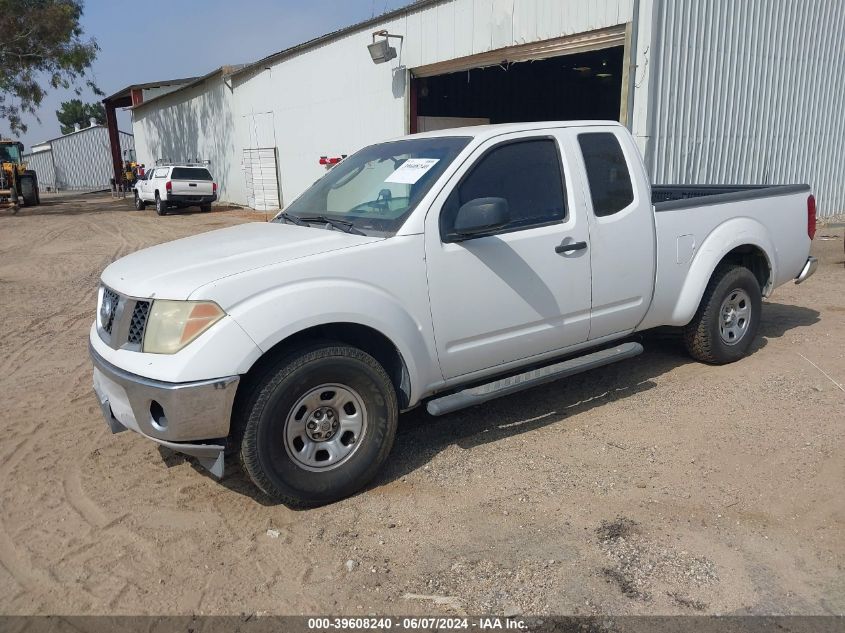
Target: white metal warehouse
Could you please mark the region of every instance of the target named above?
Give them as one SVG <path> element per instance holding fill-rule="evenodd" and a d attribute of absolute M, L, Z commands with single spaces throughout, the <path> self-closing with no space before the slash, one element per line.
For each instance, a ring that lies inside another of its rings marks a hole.
<path fill-rule="evenodd" d="M 838 0 L 745 0 L 736 3 L 719 0 L 422 0 L 406 7 L 274 54 L 244 67 L 219 69 L 168 94 L 146 100 L 133 108 L 133 126 L 139 161 L 207 159 L 220 183 L 220 199 L 264 210 L 286 205 L 325 171 L 320 158 L 347 155 L 367 144 L 417 131 L 472 123 L 573 119 L 619 119 L 632 130 L 655 183 L 811 183 L 816 190 L 821 216 L 845 211 L 845 184 L 838 171 L 845 158 L 845 75 L 843 67 L 845 4 Z M 398 57 L 375 65 L 366 48 L 386 30 Z"/>
<path fill-rule="evenodd" d="M 91 191 L 110 187 L 113 170 L 108 131 L 105 126 L 94 124 L 87 128 L 80 129 L 63 136 L 49 140 L 34 146 L 23 157 L 29 168 L 36 171 L 40 189 L 44 191 L 79 190 Z M 119 134 L 121 151 L 134 148 L 133 135 L 122 131 Z"/>

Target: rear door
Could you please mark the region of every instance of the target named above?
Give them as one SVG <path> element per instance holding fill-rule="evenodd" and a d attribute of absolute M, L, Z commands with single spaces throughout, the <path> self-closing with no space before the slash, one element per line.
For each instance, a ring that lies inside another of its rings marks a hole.
<path fill-rule="evenodd" d="M 590 215 L 590 258 L 592 274 L 592 307 L 589 339 L 594 339 L 633 330 L 644 317 L 650 304 L 654 286 L 656 249 L 654 218 L 646 176 L 636 147 L 623 127 L 571 129 L 573 144 L 581 158 L 583 168 L 580 172 Z"/>
<path fill-rule="evenodd" d="M 185 196 L 194 197 L 211 196 L 213 192 L 213 178 L 208 169 L 199 167 L 174 167 L 170 176 L 172 185 L 172 195 L 177 196 Z"/>
<path fill-rule="evenodd" d="M 561 157 L 557 130 L 503 135 L 482 144 L 444 187 L 426 217 L 425 236 L 429 292 L 437 350 L 445 379 L 481 372 L 490 373 L 588 340 L 590 301 L 590 268 L 588 224 L 573 203 L 572 175 Z M 510 212 L 509 225 L 485 235 L 461 241 L 454 240 L 454 221 L 458 208 L 474 198 L 497 197 L 507 200 Z"/>

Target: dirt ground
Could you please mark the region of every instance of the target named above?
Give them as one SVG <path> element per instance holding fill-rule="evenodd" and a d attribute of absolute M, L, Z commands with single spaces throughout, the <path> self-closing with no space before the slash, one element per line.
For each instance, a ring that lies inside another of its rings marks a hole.
<path fill-rule="evenodd" d="M 841 224 L 821 228 L 813 249 L 823 260 L 817 274 L 803 286 L 786 285 L 765 305 L 760 338 L 751 357 L 729 367 L 711 367 L 691 362 L 672 335 L 647 335 L 644 356 L 439 419 L 417 410 L 403 416 L 389 466 L 368 489 L 353 498 L 316 510 L 294 511 L 261 498 L 233 464 L 219 483 L 190 462 L 130 433 L 110 436 L 92 393 L 87 343 L 100 270 L 122 255 L 159 242 L 264 217 L 238 210 L 159 217 L 103 196 L 58 198 L 14 216 L 0 211 L 0 388 L 5 404 L 0 441 L 0 614 L 125 614 L 402 614 L 425 613 L 567 614 L 768 613 L 828 614 L 845 612 L 845 458 L 845 272 Z"/>

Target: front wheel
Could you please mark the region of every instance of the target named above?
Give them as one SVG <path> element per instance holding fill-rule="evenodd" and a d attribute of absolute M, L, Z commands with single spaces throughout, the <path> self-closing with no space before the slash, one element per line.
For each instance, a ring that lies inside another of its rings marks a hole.
<path fill-rule="evenodd" d="M 167 214 L 167 207 L 165 203 L 157 192 L 155 195 L 155 208 L 157 215 L 161 216 Z"/>
<path fill-rule="evenodd" d="M 735 265 L 724 265 L 716 269 L 706 289 L 697 312 L 692 321 L 684 329 L 684 340 L 689 353 L 697 360 L 711 364 L 726 364 L 738 360 L 746 355 L 756 335 L 760 319 L 762 304 L 761 290 L 757 279 L 749 269 Z"/>
<path fill-rule="evenodd" d="M 146 203 L 141 199 L 137 191 L 135 191 L 134 196 L 134 205 L 135 209 L 139 211 L 143 211 L 146 207 Z"/>
<path fill-rule="evenodd" d="M 351 495 L 367 484 L 386 460 L 394 440 L 398 418 L 398 405 L 394 388 L 383 367 L 372 357 L 359 349 L 341 344 L 324 343 L 304 350 L 282 361 L 257 383 L 233 422 L 244 429 L 240 452 L 243 466 L 255 485 L 270 497 L 293 506 L 313 506 L 331 502 Z"/>

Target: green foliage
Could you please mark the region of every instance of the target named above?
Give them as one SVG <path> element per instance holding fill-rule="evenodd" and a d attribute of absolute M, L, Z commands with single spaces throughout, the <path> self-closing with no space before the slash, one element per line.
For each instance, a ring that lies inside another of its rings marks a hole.
<path fill-rule="evenodd" d="M 83 9 L 82 0 L 0 0 L 0 119 L 4 119 L 13 133 L 25 132 L 27 128 L 22 117 L 27 114 L 35 116 L 38 108 L 49 89 L 68 88 L 74 85 L 76 94 L 81 94 L 83 82 L 97 94 L 102 94 L 90 80 L 86 80 L 86 72 L 94 60 L 99 49 L 94 39 L 83 40 L 83 30 L 79 23 Z"/>
<path fill-rule="evenodd" d="M 85 104 L 79 99 L 72 99 L 72 100 L 61 103 L 61 109 L 56 111 L 56 115 L 59 122 L 62 134 L 68 134 L 74 131 L 76 123 L 79 127 L 84 129 L 90 126 L 90 119 L 94 118 L 98 124 L 105 124 L 106 120 L 106 115 L 104 106 L 98 102 Z"/>

